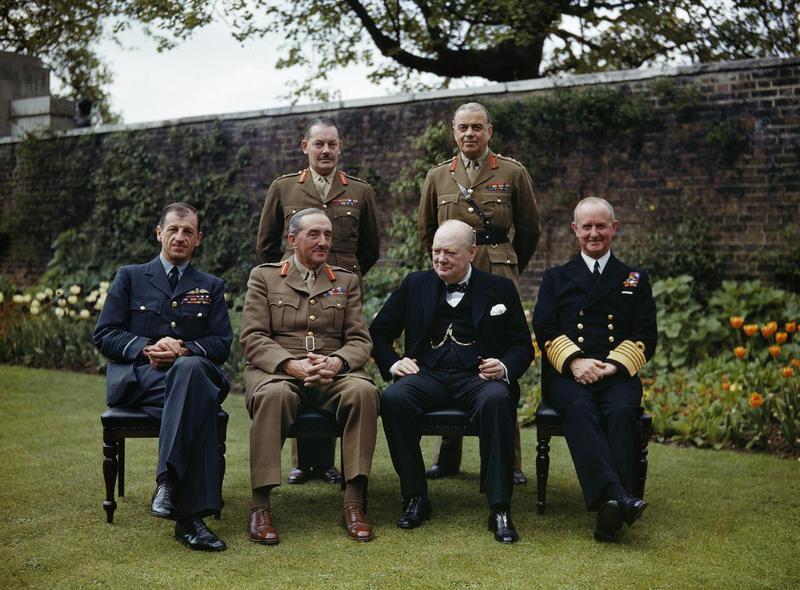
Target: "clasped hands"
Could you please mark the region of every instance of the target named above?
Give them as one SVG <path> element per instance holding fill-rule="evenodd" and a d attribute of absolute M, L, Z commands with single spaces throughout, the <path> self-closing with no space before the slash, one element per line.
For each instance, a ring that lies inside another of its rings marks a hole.
<path fill-rule="evenodd" d="M 153 344 L 145 346 L 142 351 L 145 356 L 149 359 L 150 365 L 156 368 L 167 368 L 173 364 L 178 357 L 189 355 L 190 351 L 185 347 L 183 341 L 169 337 L 163 337 Z"/>
<path fill-rule="evenodd" d="M 604 378 L 614 375 L 617 371 L 617 366 L 611 363 L 608 363 L 594 359 L 578 357 L 574 359 L 570 362 L 570 369 L 576 381 L 581 384 L 586 385 L 594 383 Z"/>
<path fill-rule="evenodd" d="M 478 367 L 479 371 L 479 377 L 485 380 L 497 380 L 505 378 L 506 371 L 504 366 L 498 359 L 490 358 L 487 359 L 479 358 L 480 362 Z M 391 368 L 391 372 L 398 378 L 419 373 L 419 367 L 414 359 L 404 357 L 395 363 Z"/>
<path fill-rule="evenodd" d="M 294 359 L 286 361 L 283 365 L 283 372 L 297 379 L 303 380 L 305 387 L 310 387 L 316 385 L 326 385 L 332 382 L 334 377 L 341 371 L 343 364 L 343 360 L 338 357 L 321 355 L 309 352 L 305 359 L 296 360 Z"/>

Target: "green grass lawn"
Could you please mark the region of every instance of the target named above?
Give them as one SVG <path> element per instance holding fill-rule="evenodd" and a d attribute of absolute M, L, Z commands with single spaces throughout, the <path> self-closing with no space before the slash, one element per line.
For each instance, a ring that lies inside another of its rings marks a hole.
<path fill-rule="evenodd" d="M 191 553 L 173 539 L 171 523 L 147 515 L 154 482 L 156 441 L 136 438 L 127 442 L 126 498 L 120 499 L 113 526 L 105 522 L 100 414 L 104 407 L 104 380 L 99 377 L 4 366 L 0 370 L 0 588 L 34 587 L 39 588 L 184 588 L 340 588 L 799 588 L 800 580 L 800 463 L 764 455 L 677 448 L 652 443 L 646 496 L 651 505 L 640 522 L 625 531 L 620 544 L 597 544 L 592 538 L 593 516 L 585 511 L 564 439 L 553 439 L 547 513 L 541 517 L 535 511 L 535 482 L 515 489 L 514 516 L 522 541 L 512 546 L 499 545 L 485 529 L 487 510 L 478 492 L 476 439 L 466 441 L 464 470 L 459 478 L 431 483 L 434 518 L 418 530 L 404 532 L 393 525 L 399 513 L 399 488 L 383 436 L 379 438 L 370 486 L 370 512 L 378 535 L 372 543 L 360 544 L 347 540 L 339 523 L 340 495 L 338 487 L 315 482 L 299 486 L 281 486 L 272 496 L 282 543 L 276 547 L 255 546 L 246 536 L 249 495 L 248 437 L 249 422 L 241 396 L 230 396 L 224 406 L 230 414 L 223 520 L 207 522 L 228 543 L 229 551 L 219 554 Z M 534 476 L 535 431 L 526 429 L 523 433 L 523 459 L 528 476 Z M 424 439 L 428 453 L 435 441 Z"/>

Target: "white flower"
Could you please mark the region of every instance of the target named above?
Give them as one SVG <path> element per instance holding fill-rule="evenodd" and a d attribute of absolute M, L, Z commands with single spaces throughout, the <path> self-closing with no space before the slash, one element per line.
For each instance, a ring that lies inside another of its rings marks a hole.
<path fill-rule="evenodd" d="M 64 290 L 60 288 L 59 288 L 55 290 L 55 294 L 57 297 L 61 297 L 64 293 Z"/>
<path fill-rule="evenodd" d="M 24 296 L 20 294 L 14 294 L 12 297 L 12 301 L 17 304 L 24 303 Z"/>
<path fill-rule="evenodd" d="M 34 307 L 32 306 L 30 310 L 31 315 L 37 315 L 40 313 L 41 309 L 38 307 Z"/>
<path fill-rule="evenodd" d="M 80 311 L 80 318 L 85 319 L 89 319 L 91 315 L 88 309 L 84 309 Z"/>
<path fill-rule="evenodd" d="M 5 298 L 3 293 L 4 292 L 0 291 L 0 304 L 2 304 L 3 303 Z"/>
<path fill-rule="evenodd" d="M 30 293 L 26 293 L 23 297 L 24 302 L 29 303 L 32 299 L 32 297 Z"/>
<path fill-rule="evenodd" d="M 71 286 L 70 286 L 69 290 L 71 294 L 76 295 L 80 294 L 82 288 L 78 285 L 73 285 Z"/>
<path fill-rule="evenodd" d="M 110 282 L 108 281 L 101 281 L 99 284 L 100 290 L 103 291 L 107 291 L 110 285 Z"/>
<path fill-rule="evenodd" d="M 55 315 L 60 318 L 64 316 L 65 314 L 65 310 L 61 307 L 55 307 L 54 310 Z"/>
<path fill-rule="evenodd" d="M 77 314 L 75 310 L 69 310 L 69 317 L 73 317 L 73 318 L 77 316 Z"/>
<path fill-rule="evenodd" d="M 89 295 L 85 298 L 86 302 L 90 303 L 94 303 L 97 299 L 99 295 L 99 291 L 97 290 L 92 290 Z"/>
<path fill-rule="evenodd" d="M 45 288 L 44 292 L 47 297 L 52 297 L 54 293 L 53 289 L 49 288 Z"/>
<path fill-rule="evenodd" d="M 41 304 L 39 300 L 33 300 L 30 306 L 31 310 L 40 308 Z"/>
<path fill-rule="evenodd" d="M 67 300 L 69 304 L 74 305 L 77 303 L 78 299 L 77 295 L 73 295 L 75 294 L 68 296 Z"/>
<path fill-rule="evenodd" d="M 61 299 L 58 299 L 57 304 L 59 307 L 66 307 L 67 303 L 67 300 L 63 298 L 59 298 Z"/>
<path fill-rule="evenodd" d="M 42 301 L 48 297 L 44 291 L 40 291 L 36 293 L 36 300 L 38 301 Z"/>

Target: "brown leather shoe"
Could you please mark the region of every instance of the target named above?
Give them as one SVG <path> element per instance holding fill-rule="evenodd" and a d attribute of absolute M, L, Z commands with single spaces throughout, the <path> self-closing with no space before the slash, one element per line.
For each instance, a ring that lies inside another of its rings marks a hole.
<path fill-rule="evenodd" d="M 278 533 L 273 524 L 273 516 L 269 508 L 261 506 L 259 507 L 251 508 L 250 516 L 249 535 L 249 539 L 254 542 L 267 545 L 275 545 L 279 543 Z"/>
<path fill-rule="evenodd" d="M 368 520 L 361 505 L 357 504 L 348 504 L 343 507 L 342 519 L 344 527 L 346 528 L 347 536 L 351 539 L 360 542 L 366 542 L 370 541 L 374 538 L 374 534 L 372 526 Z"/>
<path fill-rule="evenodd" d="M 308 476 L 307 472 L 300 468 L 295 466 L 291 468 L 287 476 L 287 482 L 290 484 L 302 484 L 307 480 Z"/>

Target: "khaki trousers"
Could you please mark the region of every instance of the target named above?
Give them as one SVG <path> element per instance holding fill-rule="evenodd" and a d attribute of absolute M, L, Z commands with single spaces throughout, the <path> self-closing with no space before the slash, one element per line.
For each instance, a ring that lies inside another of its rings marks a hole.
<path fill-rule="evenodd" d="M 255 489 L 264 486 L 275 486 L 281 483 L 281 452 L 282 446 L 300 408 L 318 409 L 332 413 L 342 428 L 343 460 L 345 482 L 361 475 L 369 477 L 376 440 L 380 397 L 378 389 L 369 380 L 349 375 L 342 375 L 326 386 L 305 388 L 301 381 L 290 379 L 275 381 L 248 383 L 259 371 L 246 371 L 246 405 L 252 420 L 250 439 L 251 487 Z"/>

